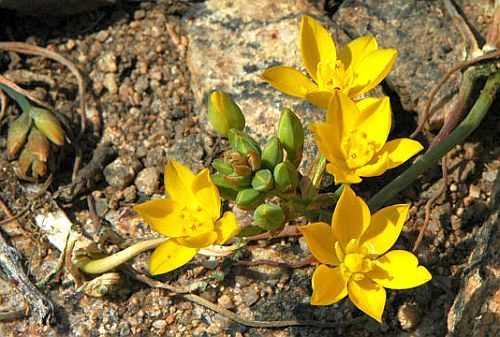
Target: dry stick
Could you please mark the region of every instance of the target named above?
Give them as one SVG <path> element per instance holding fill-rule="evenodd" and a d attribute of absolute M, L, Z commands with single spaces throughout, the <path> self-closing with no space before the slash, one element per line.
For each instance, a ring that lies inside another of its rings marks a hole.
<path fill-rule="evenodd" d="M 2 84 L 6 86 L 28 98 L 32 101 L 36 103 L 46 109 L 50 111 L 55 111 L 55 109 L 51 106 L 30 93 L 30 92 L 20 87 L 14 82 L 13 82 L 4 76 L 0 74 L 0 84 Z"/>
<path fill-rule="evenodd" d="M 249 266 L 260 265 L 264 264 L 273 266 L 289 268 L 294 269 L 300 268 L 311 265 L 316 260 L 311 254 L 301 261 L 297 262 L 285 262 L 269 260 L 262 260 L 264 259 L 259 260 L 247 261 L 243 260 L 234 262 L 232 266 Z"/>
<path fill-rule="evenodd" d="M 456 71 L 466 68 L 475 64 L 496 58 L 500 57 L 500 49 L 468 61 L 463 62 L 457 65 L 448 71 L 441 79 L 431 92 L 429 99 L 424 111 L 424 114 L 417 127 L 410 136 L 410 138 L 415 138 L 424 128 L 426 121 L 431 117 L 430 108 L 435 96 L 440 89 L 446 82 Z"/>
<path fill-rule="evenodd" d="M 44 48 L 21 42 L 0 42 L 0 50 L 14 51 L 26 54 L 40 56 L 49 58 L 66 66 L 73 74 L 76 77 L 80 96 L 80 118 L 81 128 L 79 133 L 73 143 L 73 146 L 76 154 L 75 157 L 75 161 L 73 167 L 72 178 L 73 182 L 77 177 L 82 158 L 82 151 L 78 145 L 80 140 L 86 129 L 86 109 L 85 90 L 86 90 L 84 81 L 76 65 L 66 58 L 57 53 Z M 33 99 L 32 95 L 25 95 L 35 102 L 47 108 L 46 104 L 37 99 Z M 21 91 L 14 89 L 21 93 L 25 94 L 25 90 Z M 50 107 L 51 112 L 55 110 Z"/>
<path fill-rule="evenodd" d="M 0 322 L 10 321 L 20 319 L 25 317 L 29 314 L 28 313 L 26 310 L 20 309 L 18 310 L 17 310 L 6 312 L 0 312 Z"/>
<path fill-rule="evenodd" d="M 424 221 L 419 231 L 419 234 L 414 244 L 412 251 L 416 252 L 421 244 L 425 232 L 427 227 L 430 220 L 430 216 L 431 208 L 433 204 L 446 190 L 448 185 L 447 182 L 448 177 L 447 158 L 446 154 L 442 159 L 442 168 L 443 182 L 441 187 L 435 193 L 427 202 L 424 208 L 425 210 L 425 214 Z"/>
<path fill-rule="evenodd" d="M 54 309 L 50 300 L 34 286 L 22 268 L 22 261 L 19 252 L 14 248 L 9 245 L 0 233 L 0 267 L 4 272 L 9 280 L 13 283 L 20 294 L 24 296 L 30 307 L 32 312 L 36 315 L 38 320 L 44 324 L 46 324 L 50 322 L 53 316 Z M 13 215 L 0 198 L 0 205 L 8 218 L 13 218 Z"/>
<path fill-rule="evenodd" d="M 144 275 L 135 275 L 136 279 L 151 287 L 163 289 L 170 291 L 175 295 L 178 295 L 196 304 L 200 305 L 221 315 L 233 321 L 245 326 L 259 328 L 274 328 L 296 326 L 308 326 L 322 328 L 339 328 L 362 322 L 366 320 L 365 316 L 358 317 L 353 319 L 342 322 L 334 323 L 330 323 L 321 321 L 305 320 L 261 321 L 246 319 L 237 314 L 211 302 L 197 295 L 189 293 L 188 289 L 184 288 L 179 288 L 150 278 Z"/>

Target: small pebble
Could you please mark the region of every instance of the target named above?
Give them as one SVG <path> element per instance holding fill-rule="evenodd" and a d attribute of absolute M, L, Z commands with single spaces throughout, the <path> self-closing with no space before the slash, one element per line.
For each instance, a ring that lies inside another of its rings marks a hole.
<path fill-rule="evenodd" d="M 419 324 L 421 316 L 421 313 L 418 307 L 414 304 L 405 303 L 399 307 L 397 315 L 398 320 L 403 330 L 410 330 L 415 328 Z"/>

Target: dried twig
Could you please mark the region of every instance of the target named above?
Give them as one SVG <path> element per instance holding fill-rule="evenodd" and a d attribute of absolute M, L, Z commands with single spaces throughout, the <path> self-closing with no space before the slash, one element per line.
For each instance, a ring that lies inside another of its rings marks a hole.
<path fill-rule="evenodd" d="M 151 287 L 163 289 L 167 290 L 173 293 L 173 295 L 178 295 L 196 304 L 200 305 L 221 315 L 233 321 L 246 326 L 258 328 L 274 328 L 296 326 L 308 326 L 322 328 L 338 328 L 359 323 L 365 321 L 367 317 L 363 316 L 337 323 L 331 323 L 322 321 L 304 320 L 263 321 L 253 320 L 247 319 L 237 314 L 207 300 L 195 294 L 189 293 L 188 288 L 179 288 L 150 278 L 144 275 L 135 274 L 135 278 L 140 281 Z"/>
<path fill-rule="evenodd" d="M 446 191 L 448 184 L 448 179 L 447 156 L 445 155 L 442 159 L 442 168 L 443 182 L 441 187 L 435 193 L 427 202 L 424 207 L 425 213 L 424 221 L 419 231 L 419 234 L 414 244 L 412 251 L 416 252 L 420 246 L 427 227 L 430 220 L 431 207 L 438 198 Z"/>
<path fill-rule="evenodd" d="M 429 99 L 425 108 L 424 113 L 417 127 L 410 136 L 410 138 L 415 138 L 424 128 L 425 124 L 431 116 L 430 109 L 436 94 L 451 76 L 457 71 L 485 61 L 486 61 L 500 57 L 500 49 L 476 58 L 460 63 L 448 71 L 441 79 L 431 92 L 429 96 Z"/>
<path fill-rule="evenodd" d="M 305 267 L 310 265 L 316 260 L 311 254 L 301 261 L 297 262 L 285 262 L 269 260 L 256 260 L 250 261 L 240 260 L 233 263 L 232 266 L 249 266 L 260 265 L 264 264 L 273 266 L 289 268 L 293 269 Z"/>
<path fill-rule="evenodd" d="M 0 267 L 4 272 L 8 279 L 15 285 L 15 289 L 23 296 L 24 296 L 30 307 L 32 312 L 34 312 L 40 322 L 47 324 L 52 320 L 54 309 L 51 301 L 32 284 L 22 267 L 22 261 L 19 252 L 13 247 L 9 246 L 7 242 L 0 233 Z M 13 215 L 8 209 L 0 198 L 0 204 L 4 210 L 5 215 L 9 218 L 13 218 Z"/>
<path fill-rule="evenodd" d="M 20 319 L 26 317 L 28 314 L 27 310 L 21 309 L 12 311 L 4 312 L 0 312 L 0 322 L 10 321 Z"/>
<path fill-rule="evenodd" d="M 0 123 L 5 115 L 7 106 L 7 97 L 3 91 L 3 90 L 0 89 L 0 98 L 1 102 L 0 113 Z"/>
<path fill-rule="evenodd" d="M 46 275 L 42 280 L 37 283 L 37 287 L 41 288 L 43 287 L 55 277 L 57 276 L 57 275 L 62 269 L 64 267 L 66 255 L 65 252 L 68 245 L 69 238 L 70 234 L 70 232 L 68 232 L 63 250 L 61 252 L 58 260 L 56 265 L 51 272 Z"/>

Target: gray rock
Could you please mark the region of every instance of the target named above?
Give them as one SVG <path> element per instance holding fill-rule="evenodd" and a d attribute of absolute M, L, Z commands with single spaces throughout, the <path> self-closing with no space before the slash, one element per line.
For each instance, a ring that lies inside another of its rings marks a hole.
<path fill-rule="evenodd" d="M 191 73 L 191 82 L 196 101 L 199 107 L 201 124 L 207 125 L 206 103 L 209 93 L 214 90 L 224 90 L 232 96 L 242 109 L 246 118 L 248 132 L 262 143 L 274 133 L 281 108 L 288 107 L 298 114 L 305 125 L 315 121 L 324 120 L 325 112 L 300 99 L 287 96 L 276 90 L 259 78 L 259 74 L 270 66 L 280 64 L 303 69 L 299 46 L 299 27 L 301 18 L 305 14 L 313 15 L 326 25 L 332 26 L 331 22 L 314 7 L 305 1 L 275 0 L 243 2 L 222 0 L 210 0 L 197 5 L 188 16 L 194 20 L 186 20 L 189 43 L 188 56 L 188 63 Z M 311 138 L 306 136 L 307 140 L 305 148 L 305 164 L 315 157 L 316 151 Z M 337 29 L 333 29 L 335 39 L 343 44 L 348 38 Z"/>
<path fill-rule="evenodd" d="M 403 109 L 416 112 L 421 116 L 428 101 L 428 95 L 447 70 L 465 59 L 466 45 L 459 31 L 455 22 L 444 7 L 443 2 L 435 1 L 401 0 L 384 1 L 370 0 L 345 0 L 332 19 L 352 38 L 367 35 L 375 35 L 380 46 L 394 48 L 400 52 L 393 69 L 385 81 L 389 87 L 399 95 Z M 431 127 L 439 127 L 442 123 L 444 114 L 454 102 L 452 98 L 458 90 L 459 76 L 455 76 L 440 91 L 434 100 L 433 117 L 431 121 Z"/>
<path fill-rule="evenodd" d="M 160 170 L 155 167 L 149 167 L 142 170 L 137 176 L 135 180 L 135 185 L 139 191 L 144 193 L 147 195 L 151 195 L 157 191 L 159 187 L 160 181 Z"/>
<path fill-rule="evenodd" d="M 124 188 L 128 186 L 133 180 L 139 170 L 141 169 L 142 165 L 138 160 L 129 156 L 124 157 L 120 157 L 115 160 L 104 168 L 104 176 L 107 183 L 111 186 L 118 188 Z"/>

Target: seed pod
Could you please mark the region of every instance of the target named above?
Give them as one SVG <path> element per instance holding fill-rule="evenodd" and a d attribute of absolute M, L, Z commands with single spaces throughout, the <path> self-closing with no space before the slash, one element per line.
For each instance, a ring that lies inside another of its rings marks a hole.
<path fill-rule="evenodd" d="M 22 115 L 9 125 L 7 140 L 7 148 L 8 154 L 10 158 L 16 156 L 25 143 L 30 129 L 32 124 L 32 120 L 28 112 L 25 112 L 21 114 Z"/>
<path fill-rule="evenodd" d="M 212 163 L 212 167 L 213 167 L 219 172 L 222 174 L 227 175 L 232 174 L 234 171 L 230 164 L 225 161 L 225 160 L 221 158 L 216 158 Z"/>
<path fill-rule="evenodd" d="M 275 185 L 278 190 L 282 192 L 286 192 L 295 190 L 298 184 L 299 179 L 296 167 L 289 161 L 285 159 L 285 161 L 277 165 L 274 170 L 273 174 L 275 182 Z"/>
<path fill-rule="evenodd" d="M 243 157 L 247 158 L 250 152 L 255 152 L 260 158 L 261 152 L 260 147 L 256 141 L 247 134 L 239 130 L 235 129 L 230 129 L 228 133 L 228 137 L 230 145 L 232 149 L 238 151 Z"/>
<path fill-rule="evenodd" d="M 271 171 L 267 169 L 262 169 L 258 171 L 257 171 L 254 176 L 252 182 L 252 186 L 255 190 L 262 191 L 269 191 L 273 189 L 274 187 L 274 182 L 273 175 Z"/>
<path fill-rule="evenodd" d="M 252 188 L 246 188 L 248 189 L 240 190 L 236 198 L 236 202 L 239 208 L 244 209 L 252 209 L 256 207 L 261 204 L 264 200 L 265 198 L 265 194 L 258 191 Z"/>
<path fill-rule="evenodd" d="M 300 119 L 289 109 L 283 109 L 279 120 L 278 129 L 278 136 L 287 154 L 287 159 L 297 167 L 301 163 L 304 141 L 304 130 Z"/>
<path fill-rule="evenodd" d="M 60 124 L 59 119 L 50 112 L 44 109 L 32 107 L 29 112 L 30 116 L 33 118 L 35 125 L 41 133 L 42 133 L 52 142 L 57 145 L 62 146 L 65 140 L 65 133 Z"/>
<path fill-rule="evenodd" d="M 284 210 L 280 206 L 273 204 L 263 204 L 258 206 L 254 212 L 254 221 L 259 227 L 268 231 L 273 231 L 283 226 L 285 218 Z"/>
<path fill-rule="evenodd" d="M 229 95 L 221 91 L 217 91 L 212 93 L 208 101 L 208 118 L 217 133 L 224 137 L 227 137 L 229 129 L 233 128 L 239 130 L 243 130 L 245 126 L 245 118 L 240 108 L 232 99 Z"/>
<path fill-rule="evenodd" d="M 272 170 L 279 163 L 283 161 L 283 148 L 279 138 L 274 136 L 269 140 L 262 150 L 262 154 L 261 158 L 263 167 Z"/>

